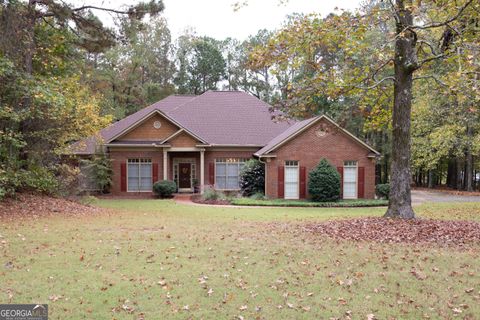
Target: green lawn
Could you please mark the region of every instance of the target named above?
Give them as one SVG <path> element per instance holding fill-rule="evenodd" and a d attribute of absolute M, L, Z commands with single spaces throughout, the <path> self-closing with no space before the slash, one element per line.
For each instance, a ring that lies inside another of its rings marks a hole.
<path fill-rule="evenodd" d="M 372 313 L 379 319 L 419 319 L 429 317 L 433 319 L 475 319 L 480 313 L 480 246 L 466 250 L 401 245 L 338 243 L 270 226 L 272 221 L 281 226 L 308 221 L 365 216 L 380 216 L 385 210 L 380 208 L 233 208 L 177 205 L 171 201 L 151 200 L 100 200 L 97 205 L 113 209 L 94 216 L 42 218 L 12 222 L 0 220 L 0 289 L 0 303 L 49 303 L 50 319 L 242 319 L 319 319 L 340 318 L 365 319 Z M 480 204 L 451 204 L 423 205 L 416 208 L 420 216 L 459 219 L 480 219 Z"/>
<path fill-rule="evenodd" d="M 306 200 L 296 200 L 274 199 L 261 200 L 250 198 L 233 198 L 230 203 L 234 205 L 253 206 L 265 206 L 288 207 L 369 207 L 388 206 L 388 200 L 378 199 L 369 199 L 347 200 L 341 200 L 333 202 L 317 202 Z"/>

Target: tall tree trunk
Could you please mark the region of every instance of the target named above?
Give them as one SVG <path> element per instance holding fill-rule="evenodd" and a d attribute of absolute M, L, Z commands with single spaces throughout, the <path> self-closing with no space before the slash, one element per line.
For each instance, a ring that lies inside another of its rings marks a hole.
<path fill-rule="evenodd" d="M 462 162 L 459 158 L 460 157 L 457 157 L 456 164 L 456 186 L 455 186 L 457 190 L 461 190 L 463 185 L 462 182 L 462 174 L 463 176 L 462 167 L 463 163 Z"/>
<path fill-rule="evenodd" d="M 411 176 L 410 163 L 411 145 L 410 132 L 411 116 L 413 73 L 418 66 L 418 63 L 415 51 L 416 39 L 414 32 L 406 28 L 413 25 L 413 18 L 410 10 L 411 1 L 407 1 L 407 5 L 403 0 L 396 0 L 396 11 L 398 15 L 396 26 L 395 55 L 394 62 L 395 79 L 394 88 L 394 101 L 392 121 L 393 128 L 392 143 L 391 186 L 389 198 L 389 205 L 384 217 L 398 217 L 407 219 L 416 218 L 411 203 L 411 191 L 410 182 Z"/>
<path fill-rule="evenodd" d="M 428 173 L 428 188 L 429 188 L 433 189 L 435 185 L 434 178 L 434 172 L 433 170 L 429 170 Z"/>
<path fill-rule="evenodd" d="M 469 144 L 467 147 L 466 153 L 465 166 L 465 187 L 466 191 L 473 191 L 473 184 L 472 186 L 473 178 L 473 157 L 471 147 Z M 467 128 L 467 135 L 470 139 L 469 140 L 471 141 L 473 135 L 473 131 L 470 125 Z"/>

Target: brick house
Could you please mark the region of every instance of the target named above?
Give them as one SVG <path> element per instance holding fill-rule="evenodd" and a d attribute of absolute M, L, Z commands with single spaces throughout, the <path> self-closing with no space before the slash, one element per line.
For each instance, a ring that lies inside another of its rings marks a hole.
<path fill-rule="evenodd" d="M 373 198 L 375 186 L 375 160 L 380 154 L 326 116 L 320 116 L 302 121 L 272 121 L 271 106 L 244 92 L 232 91 L 208 91 L 198 96 L 172 95 L 125 118 L 100 131 L 99 136 L 86 139 L 75 144 L 75 154 L 82 156 L 93 155 L 100 147 L 107 152 L 112 161 L 114 174 L 111 192 L 116 195 L 151 193 L 153 182 L 164 179 L 175 181 L 180 192 L 193 192 L 195 184 L 200 190 L 209 185 L 221 190 L 234 191 L 239 189 L 239 171 L 246 160 L 253 158 L 259 159 L 266 164 L 266 179 L 265 194 L 270 198 L 280 198 L 295 199 L 308 198 L 307 186 L 308 172 L 317 165 L 321 158 L 325 158 L 338 169 L 342 178 L 342 198 Z"/>

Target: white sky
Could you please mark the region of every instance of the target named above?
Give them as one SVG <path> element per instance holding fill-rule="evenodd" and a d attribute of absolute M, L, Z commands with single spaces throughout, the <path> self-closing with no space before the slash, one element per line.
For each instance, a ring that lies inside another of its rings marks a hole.
<path fill-rule="evenodd" d="M 233 37 L 242 40 L 251 35 L 256 34 L 259 29 L 267 29 L 272 30 L 281 26 L 287 15 L 294 13 L 310 13 L 315 12 L 324 15 L 334 11 L 336 7 L 351 10 L 357 8 L 361 0 L 290 0 L 287 4 L 281 5 L 279 0 L 249 0 L 248 5 L 235 12 L 232 4 L 245 0 L 164 0 L 165 10 L 163 14 L 166 18 L 174 39 L 187 28 L 191 28 L 201 35 L 207 35 L 219 39 Z M 139 0 L 69 0 L 77 6 L 85 4 L 116 8 L 126 4 L 135 3 Z M 111 19 L 108 14 L 95 12 L 107 25 L 111 25 Z"/>

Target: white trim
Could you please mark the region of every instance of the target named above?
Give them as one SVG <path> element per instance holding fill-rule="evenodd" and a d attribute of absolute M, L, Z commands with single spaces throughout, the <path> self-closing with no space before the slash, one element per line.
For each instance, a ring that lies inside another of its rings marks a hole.
<path fill-rule="evenodd" d="M 264 147 L 264 145 L 248 144 L 244 144 L 240 145 L 236 144 L 208 144 L 209 147 L 224 147 L 241 148 L 259 148 Z"/>
<path fill-rule="evenodd" d="M 205 177 L 204 168 L 205 164 L 204 155 L 205 151 L 203 148 L 200 152 L 200 193 L 203 194 L 204 192 Z"/>
<path fill-rule="evenodd" d="M 202 150 L 200 148 L 192 147 L 172 147 L 167 150 L 170 152 L 198 152 Z"/>
<path fill-rule="evenodd" d="M 146 144 L 130 144 L 114 143 L 104 144 L 105 146 L 110 147 L 145 147 L 147 148 L 152 147 L 156 147 L 167 148 L 171 146 L 169 145 L 159 145 L 152 141 L 152 142 L 150 145 Z"/>
<path fill-rule="evenodd" d="M 187 163 L 191 165 L 190 170 L 190 183 L 191 187 L 189 188 L 180 188 L 179 185 L 179 181 L 176 182 L 178 190 L 181 191 L 185 192 L 190 191 L 190 192 L 194 191 L 194 188 L 193 179 L 196 179 L 197 173 L 197 167 L 196 158 L 183 158 L 179 157 L 175 158 L 176 157 L 172 158 L 172 180 L 175 180 L 175 169 L 177 166 L 177 171 L 180 163 Z M 195 171 L 195 177 L 193 177 L 193 168 Z M 178 173 L 179 175 L 179 170 Z"/>
<path fill-rule="evenodd" d="M 168 152 L 165 148 L 163 151 L 163 180 L 168 180 Z"/>
<path fill-rule="evenodd" d="M 127 133 L 135 128 L 155 114 L 159 114 L 160 115 L 177 126 L 179 129 L 183 129 L 184 130 L 192 136 L 203 143 L 207 143 L 205 140 L 199 137 L 187 129 L 179 123 L 161 111 L 157 109 L 154 110 L 138 120 L 134 123 L 117 134 L 111 138 L 107 141 L 106 142 L 108 143 Z"/>
<path fill-rule="evenodd" d="M 184 128 L 180 128 L 180 129 L 172 134 L 166 138 L 162 140 L 161 144 L 163 144 L 169 140 L 175 137 L 186 130 L 182 129 Z"/>
<path fill-rule="evenodd" d="M 380 155 L 380 153 L 364 142 L 354 135 L 347 131 L 326 115 L 321 115 L 316 118 L 306 125 L 293 133 L 264 152 L 261 154 L 255 153 L 255 156 L 260 157 L 265 157 L 267 153 L 269 153 L 274 150 L 283 145 L 311 127 L 322 119 L 325 119 L 335 126 L 343 132 L 366 148 L 378 155 Z"/>
<path fill-rule="evenodd" d="M 231 163 L 237 163 L 239 166 L 239 171 L 238 178 L 240 183 L 240 164 L 245 164 L 245 160 L 249 160 L 248 158 L 228 157 L 220 157 L 214 159 L 214 183 L 213 185 L 214 189 L 228 192 L 231 191 L 237 191 L 241 190 L 240 185 L 238 188 L 230 189 L 224 188 L 226 189 L 217 188 L 216 181 L 217 173 L 217 160 L 222 159 L 229 159 L 227 158 L 235 159 L 239 159 L 244 160 L 243 162 L 237 161 L 239 162 L 229 162 Z M 225 166 L 225 183 L 227 183 L 228 179 L 227 169 Z M 227 164 L 230 163 L 225 161 L 226 162 L 218 162 L 219 163 L 223 163 Z"/>
<path fill-rule="evenodd" d="M 152 190 L 129 190 L 129 180 L 128 182 L 129 176 L 129 159 L 147 159 L 151 161 L 149 162 L 145 162 L 148 163 L 151 165 L 151 179 L 153 180 L 153 162 L 151 158 L 127 158 L 126 167 L 126 192 L 136 193 L 141 192 L 153 192 L 153 188 Z M 141 180 L 140 174 L 138 178 L 140 182 L 140 178 Z M 152 182 L 152 188 L 153 186 L 153 181 Z M 141 162 L 138 163 L 141 164 Z M 140 164 L 139 167 L 140 169 Z"/>
<path fill-rule="evenodd" d="M 358 177 L 358 170 L 359 166 L 358 165 L 358 161 L 354 161 L 356 162 L 356 165 L 355 166 L 349 165 L 345 166 L 345 162 L 350 161 L 348 160 L 346 161 L 344 161 L 343 168 L 343 172 L 342 191 L 343 199 L 358 199 L 358 182 L 359 184 Z M 356 169 L 355 188 L 355 196 L 353 197 L 345 197 L 345 191 L 344 193 L 345 187 L 345 168 L 354 168 Z"/>
<path fill-rule="evenodd" d="M 284 168 L 284 199 L 291 200 L 299 200 L 300 198 L 300 165 L 299 161 L 293 160 L 287 160 L 283 162 Z M 297 178 L 297 197 L 288 197 L 287 199 L 286 192 L 286 185 L 287 187 L 286 178 L 286 174 L 287 168 L 296 168 L 298 177 Z M 285 164 L 290 161 L 295 161 L 297 162 L 296 166 L 289 165 Z"/>

